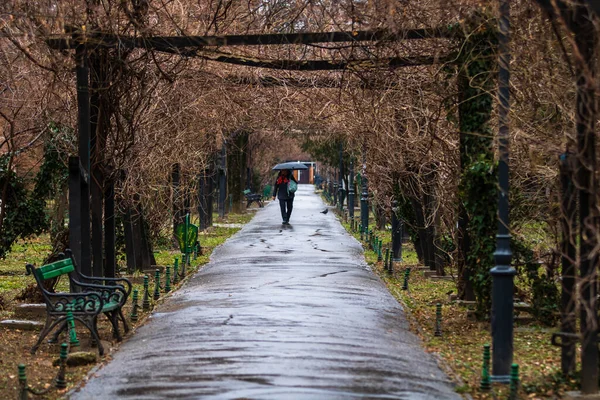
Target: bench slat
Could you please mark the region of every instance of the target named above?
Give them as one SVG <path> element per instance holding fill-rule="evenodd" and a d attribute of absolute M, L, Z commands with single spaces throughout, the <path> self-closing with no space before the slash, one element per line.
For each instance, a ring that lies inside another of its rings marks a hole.
<path fill-rule="evenodd" d="M 63 267 L 64 268 L 55 269 L 46 273 L 40 273 L 39 275 L 41 280 L 45 280 L 57 277 L 63 275 L 68 274 L 74 270 L 74 268 L 71 264 L 71 266 Z"/>
<path fill-rule="evenodd" d="M 71 259 L 69 257 L 68 259 L 60 260 L 50 264 L 41 267 L 35 270 L 37 275 L 40 280 L 45 280 L 49 279 L 65 274 L 67 274 L 74 271 L 74 266 Z"/>
<path fill-rule="evenodd" d="M 69 257 L 65 259 L 56 261 L 52 263 L 39 267 L 38 269 L 44 272 L 58 268 L 60 268 L 68 266 L 73 266 L 72 261 Z"/>
<path fill-rule="evenodd" d="M 119 306 L 119 302 L 112 301 L 103 305 L 102 312 L 108 312 L 117 309 Z"/>

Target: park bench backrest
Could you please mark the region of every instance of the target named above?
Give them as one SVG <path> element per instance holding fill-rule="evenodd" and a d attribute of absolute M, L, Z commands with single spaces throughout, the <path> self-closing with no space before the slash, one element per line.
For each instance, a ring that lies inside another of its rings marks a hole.
<path fill-rule="evenodd" d="M 43 281 L 73 272 L 75 269 L 71 258 L 65 258 L 65 259 L 57 261 L 53 263 L 45 265 L 36 269 L 35 272 L 39 280 Z"/>
<path fill-rule="evenodd" d="M 270 196 L 272 189 L 271 185 L 268 185 L 264 187 L 263 192 L 263 197 L 270 197 Z"/>

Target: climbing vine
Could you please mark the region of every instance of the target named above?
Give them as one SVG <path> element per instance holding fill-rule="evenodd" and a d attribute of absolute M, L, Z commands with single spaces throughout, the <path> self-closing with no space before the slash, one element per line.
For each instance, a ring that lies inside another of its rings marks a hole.
<path fill-rule="evenodd" d="M 51 123 L 49 127 L 51 133 L 46 141 L 44 145 L 44 150 L 43 161 L 35 178 L 35 187 L 33 191 L 33 196 L 42 199 L 50 198 L 56 195 L 59 191 L 65 187 L 68 181 L 68 172 L 67 161 L 64 146 L 65 142 L 69 143 L 73 143 L 74 139 L 74 135 L 72 131 L 64 127 L 61 127 Z"/>
<path fill-rule="evenodd" d="M 394 198 L 398 204 L 396 212 L 397 218 L 403 221 L 404 227 L 403 225 L 404 232 L 408 233 L 411 241 L 415 249 L 419 249 L 420 247 L 418 243 L 419 238 L 417 228 L 417 223 L 412 204 L 411 204 L 410 200 L 402 191 L 399 184 L 394 184 Z"/>
<path fill-rule="evenodd" d="M 476 15 L 466 26 L 470 32 L 466 37 L 460 58 L 459 69 L 459 112 L 461 176 L 459 187 L 459 197 L 466 214 L 467 220 L 464 235 L 468 236 L 469 245 L 464 258 L 465 267 L 476 298 L 478 315 L 483 318 L 488 316 L 491 305 L 491 281 L 489 270 L 494 266 L 495 237 L 497 222 L 497 177 L 493 149 L 493 136 L 489 122 L 491 118 L 493 105 L 492 91 L 494 87 L 495 49 L 495 22 L 482 15 Z"/>
<path fill-rule="evenodd" d="M 65 130 L 50 123 L 48 137 L 44 145 L 43 161 L 35 177 L 33 190 L 28 190 L 26 178 L 18 175 L 9 167 L 11 158 L 15 154 L 7 153 L 0 156 L 0 187 L 7 189 L 1 201 L 4 213 L 0 235 L 0 258 L 4 258 L 9 251 L 13 243 L 19 238 L 24 239 L 48 230 L 49 226 L 49 218 L 46 212 L 46 201 L 54 197 L 59 191 L 64 189 L 68 179 L 68 170 L 60 142 L 65 140 Z M 73 138 L 71 133 L 67 138 Z"/>
<path fill-rule="evenodd" d="M 557 283 L 557 278 L 555 269 L 549 267 L 541 269 L 541 265 L 537 260 L 534 253 L 522 238 L 513 237 L 511 247 L 513 254 L 513 261 L 517 268 L 518 273 L 523 275 L 530 288 L 531 314 L 541 323 L 548 326 L 553 326 L 557 320 L 559 315 L 560 293 Z"/>
<path fill-rule="evenodd" d="M 0 187 L 4 188 L 1 207 L 4 208 L 3 213 L 2 230 L 0 233 L 0 258 L 4 258 L 10 249 L 15 240 L 19 238 L 26 238 L 43 232 L 47 227 L 47 220 L 45 214 L 45 207 L 44 202 L 40 201 L 30 194 L 27 189 L 25 180 L 17 175 L 9 166 L 12 154 L 7 153 L 0 156 Z"/>
<path fill-rule="evenodd" d="M 490 270 L 494 265 L 494 254 L 496 245 L 495 238 L 497 223 L 497 194 L 496 187 L 497 177 L 496 164 L 481 154 L 479 160 L 474 161 L 463 174 L 463 181 L 460 188 L 460 194 L 464 200 L 463 204 L 469 216 L 466 233 L 470 239 L 469 251 L 466 256 L 466 264 L 476 297 L 478 315 L 483 318 L 488 315 L 491 307 L 491 283 Z"/>

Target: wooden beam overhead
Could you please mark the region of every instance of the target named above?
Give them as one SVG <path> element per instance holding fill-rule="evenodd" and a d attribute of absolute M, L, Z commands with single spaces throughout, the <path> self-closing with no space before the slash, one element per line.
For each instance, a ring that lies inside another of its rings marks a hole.
<path fill-rule="evenodd" d="M 303 33 L 212 36 L 175 36 L 167 37 L 159 36 L 143 37 L 121 36 L 99 33 L 95 34 L 81 35 L 76 39 L 70 38 L 50 38 L 45 41 L 52 49 L 65 50 L 72 49 L 83 43 L 90 47 L 101 47 L 144 48 L 170 52 L 174 49 L 186 49 L 221 46 L 250 46 L 273 45 L 296 45 L 320 43 L 376 42 L 381 41 L 394 41 L 439 38 L 451 39 L 460 37 L 462 33 L 457 29 L 451 26 L 437 28 L 406 29 L 396 32 L 391 32 L 384 30 L 344 32 L 325 32 Z"/>
<path fill-rule="evenodd" d="M 338 89 L 346 87 L 381 90 L 382 89 L 394 89 L 401 85 L 396 81 L 385 81 L 366 78 L 351 80 L 338 78 L 318 77 L 304 77 L 300 78 L 290 77 L 265 76 L 237 75 L 228 75 L 221 77 L 224 81 L 234 85 L 243 86 L 280 87 L 288 87 L 310 89 L 316 88 L 323 89 Z"/>
<path fill-rule="evenodd" d="M 338 61 L 326 60 L 265 60 L 225 55 L 196 54 L 196 57 L 211 61 L 253 67 L 282 70 L 301 71 L 309 71 L 354 70 L 358 71 L 362 70 L 377 69 L 385 68 L 390 69 L 404 67 L 427 65 L 440 64 L 453 61 L 456 57 L 456 54 L 446 55 L 441 57 L 425 56 L 397 57 L 374 59 L 342 60 Z"/>

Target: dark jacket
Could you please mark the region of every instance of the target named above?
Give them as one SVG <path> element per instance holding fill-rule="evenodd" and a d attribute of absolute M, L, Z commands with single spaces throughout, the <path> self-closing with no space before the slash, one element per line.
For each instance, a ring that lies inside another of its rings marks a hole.
<path fill-rule="evenodd" d="M 276 180 L 274 187 L 273 196 L 274 197 L 276 197 L 276 195 L 279 200 L 286 200 L 293 199 L 294 197 L 294 193 L 288 193 L 287 186 L 288 188 L 288 183 L 286 182 L 278 183 L 281 176 L 280 174 Z M 290 174 L 287 179 L 290 179 L 297 183 L 297 181 L 293 175 L 294 174 Z"/>

